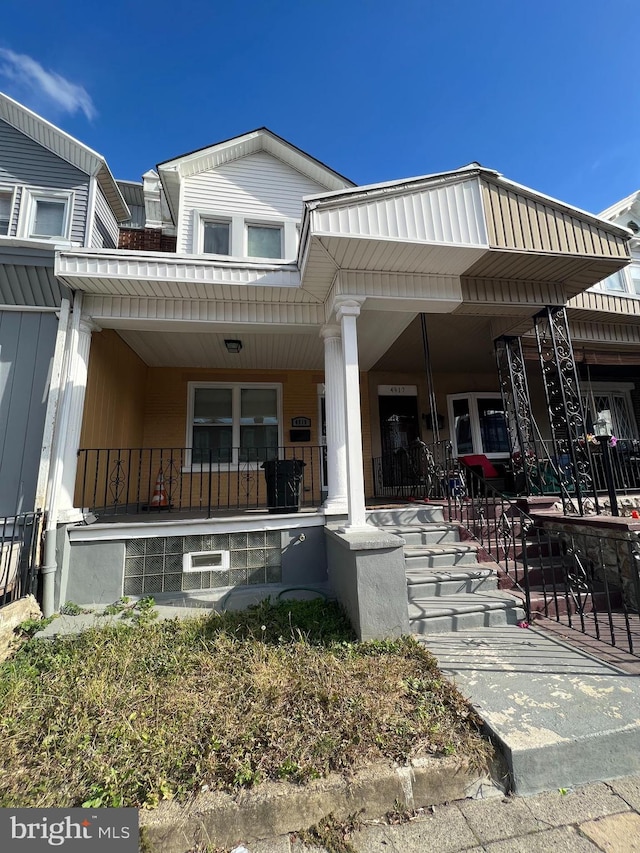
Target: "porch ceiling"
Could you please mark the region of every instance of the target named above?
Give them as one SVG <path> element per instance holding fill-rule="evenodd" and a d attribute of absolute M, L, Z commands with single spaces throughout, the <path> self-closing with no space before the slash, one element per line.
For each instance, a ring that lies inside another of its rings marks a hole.
<path fill-rule="evenodd" d="M 493 342 L 494 331 L 491 317 L 442 315 L 427 317 L 430 356 L 434 373 L 495 373 L 496 369 Z M 424 370 L 423 347 L 420 318 L 416 317 L 371 369 L 376 371 L 393 372 L 419 372 Z"/>
<path fill-rule="evenodd" d="M 144 321 L 128 318 L 98 318 L 102 327 L 115 329 L 125 341 L 147 365 L 157 367 L 201 367 L 231 369 L 271 369 L 324 370 L 324 347 L 320 334 L 320 325 L 289 325 L 273 323 L 215 323 L 178 321 L 156 318 Z M 358 341 L 360 368 L 364 371 L 369 370 L 402 333 L 415 316 L 415 312 L 364 310 L 358 322 Z M 224 342 L 228 338 L 241 339 L 243 349 L 237 354 L 228 354 Z"/>
<path fill-rule="evenodd" d="M 118 328 L 119 335 L 149 367 L 187 367 L 255 370 L 280 369 L 324 370 L 323 344 L 317 332 L 292 334 L 290 330 L 271 333 L 266 328 L 263 332 L 238 326 L 226 332 L 196 332 L 144 331 Z M 224 343 L 225 338 L 235 338 L 242 340 L 242 351 L 237 354 L 229 354 Z"/>

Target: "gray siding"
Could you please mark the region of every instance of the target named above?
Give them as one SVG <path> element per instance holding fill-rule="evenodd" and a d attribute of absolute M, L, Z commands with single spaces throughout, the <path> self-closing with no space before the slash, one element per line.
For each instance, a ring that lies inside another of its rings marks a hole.
<path fill-rule="evenodd" d="M 0 312 L 0 516 L 11 515 L 17 512 L 33 509 L 41 451 L 47 400 L 50 364 L 54 351 L 58 321 L 54 314 L 44 314 L 36 312 Z"/>
<path fill-rule="evenodd" d="M 92 229 L 91 244 L 93 248 L 117 248 L 118 244 L 119 232 L 118 223 L 114 216 L 100 187 L 96 185 L 96 194 L 95 215 Z"/>
<path fill-rule="evenodd" d="M 84 245 L 89 180 L 88 176 L 79 170 L 0 119 L 0 185 L 44 187 L 74 191 L 74 204 L 71 233 L 71 239 Z M 15 236 L 20 198 L 17 198 L 13 213 L 10 236 Z"/>

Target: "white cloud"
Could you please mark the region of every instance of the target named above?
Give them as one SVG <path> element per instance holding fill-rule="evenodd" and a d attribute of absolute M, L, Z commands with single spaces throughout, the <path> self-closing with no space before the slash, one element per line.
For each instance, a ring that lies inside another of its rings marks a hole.
<path fill-rule="evenodd" d="M 90 120 L 96 116 L 96 110 L 90 96 L 83 87 L 71 82 L 55 72 L 45 70 L 37 61 L 26 55 L 16 53 L 8 49 L 0 48 L 0 75 L 18 85 L 46 98 L 64 112 L 72 114 L 81 111 Z"/>

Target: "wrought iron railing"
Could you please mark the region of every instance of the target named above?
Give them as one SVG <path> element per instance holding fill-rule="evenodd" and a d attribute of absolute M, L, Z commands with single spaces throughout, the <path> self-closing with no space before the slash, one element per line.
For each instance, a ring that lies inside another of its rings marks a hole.
<path fill-rule="evenodd" d="M 441 441 L 429 444 L 417 440 L 407 447 L 400 447 L 395 451 L 372 459 L 373 470 L 374 496 L 380 498 L 423 498 L 432 499 L 446 497 L 446 473 L 453 468 L 453 459 L 450 441 Z"/>
<path fill-rule="evenodd" d="M 631 530 L 624 536 L 609 529 L 589 531 L 580 525 L 580 519 L 542 519 L 527 512 L 516 501 L 505 496 L 470 468 L 449 471 L 448 477 L 451 484 L 445 505 L 449 521 L 457 522 L 479 541 L 483 551 L 500 566 L 500 585 L 521 594 L 529 621 L 545 617 L 560 625 L 627 651 L 640 658 L 640 540 Z"/>
<path fill-rule="evenodd" d="M 610 460 L 614 487 L 617 493 L 624 494 L 640 491 L 640 440 L 619 439 L 612 447 L 603 448 L 598 444 L 592 444 L 590 453 L 592 474 L 596 492 L 605 495 L 608 489 L 607 485 L 605 463 L 603 454 L 608 452 Z M 532 494 L 560 494 L 562 483 L 566 486 L 568 493 L 572 494 L 572 477 L 569 456 L 553 457 L 552 442 L 546 441 L 541 444 L 542 452 L 538 458 L 529 457 L 528 468 Z M 524 493 L 523 480 L 515 485 L 519 491 Z"/>
<path fill-rule="evenodd" d="M 112 515 L 185 511 L 207 515 L 219 510 L 271 508 L 278 511 L 294 511 L 300 506 L 319 506 L 324 498 L 326 447 L 305 445 L 300 447 L 226 448 L 222 450 L 183 448 L 117 448 L 81 449 L 78 454 L 75 505 L 90 509 L 98 515 Z"/>
<path fill-rule="evenodd" d="M 37 566 L 41 528 L 42 513 L 38 511 L 7 517 L 0 517 L 0 608 L 28 594 L 38 595 L 38 581 Z"/>

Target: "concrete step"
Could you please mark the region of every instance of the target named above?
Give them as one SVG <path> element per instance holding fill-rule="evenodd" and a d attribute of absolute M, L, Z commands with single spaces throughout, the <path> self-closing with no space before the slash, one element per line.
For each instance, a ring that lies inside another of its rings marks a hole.
<path fill-rule="evenodd" d="M 369 523 L 379 527 L 415 525 L 444 522 L 444 504 L 410 504 L 371 510 L 367 510 L 367 519 Z"/>
<path fill-rule="evenodd" d="M 494 590 L 489 593 L 478 592 L 471 594 L 463 594 L 448 596 L 423 598 L 409 602 L 409 619 L 412 632 L 420 634 L 437 634 L 445 632 L 462 632 L 487 627 L 514 625 L 525 618 L 525 612 L 519 601 L 509 594 Z"/>
<path fill-rule="evenodd" d="M 453 567 L 447 570 L 407 570 L 407 585 L 408 601 L 412 601 L 424 598 L 437 597 L 474 593 L 478 591 L 488 592 L 496 589 L 496 573 L 491 569 L 482 569 L 477 566 L 463 566 Z"/>
<path fill-rule="evenodd" d="M 408 546 L 433 545 L 460 542 L 459 526 L 456 524 L 436 523 L 421 525 L 383 526 L 384 531 L 402 537 Z"/>
<path fill-rule="evenodd" d="M 453 678 L 463 694 L 469 697 L 507 761 L 511 784 L 516 794 L 527 795 L 640 773 L 640 681 L 536 628 L 501 627 L 480 629 L 467 633 L 442 633 L 422 640 L 445 674 Z"/>
<path fill-rule="evenodd" d="M 475 542 L 462 542 L 439 545 L 425 546 L 405 546 L 404 550 L 405 558 L 405 563 L 407 570 L 449 567 L 461 564 L 467 565 L 477 563 L 477 554 L 481 546 Z"/>

